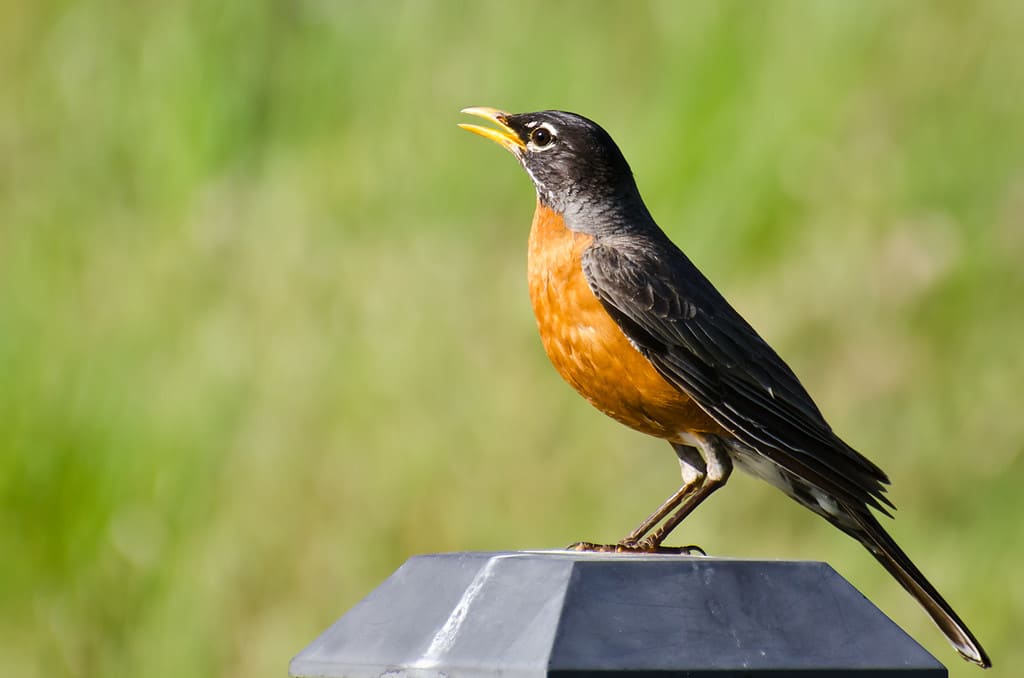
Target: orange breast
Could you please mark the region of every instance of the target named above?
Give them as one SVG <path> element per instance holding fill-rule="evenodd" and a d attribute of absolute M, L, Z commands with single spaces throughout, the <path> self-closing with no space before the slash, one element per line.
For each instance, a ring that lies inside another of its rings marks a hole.
<path fill-rule="evenodd" d="M 644 433 L 679 442 L 681 432 L 723 432 L 722 428 L 686 395 L 664 380 L 647 360 L 632 345 L 589 288 L 582 269 L 581 257 L 593 238 L 567 229 L 561 215 L 538 203 L 530 233 L 528 272 L 530 296 L 543 344 L 549 358 L 562 377 L 596 408 L 622 423 Z"/>

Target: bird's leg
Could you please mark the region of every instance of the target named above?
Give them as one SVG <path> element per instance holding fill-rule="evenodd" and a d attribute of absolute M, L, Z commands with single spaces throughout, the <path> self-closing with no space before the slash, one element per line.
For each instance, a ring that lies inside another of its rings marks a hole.
<path fill-rule="evenodd" d="M 672 443 L 680 463 L 683 485 L 635 529 L 618 543 L 625 546 L 633 546 L 671 512 L 676 508 L 703 485 L 706 472 L 706 465 L 699 451 L 692 446 L 679 443 Z"/>
<path fill-rule="evenodd" d="M 674 446 L 685 469 L 687 463 L 698 469 L 703 465 L 704 472 L 700 474 L 701 484 L 695 492 L 686 498 L 671 516 L 653 532 L 638 542 L 640 549 L 659 550 L 663 541 L 694 509 L 716 490 L 724 485 L 732 472 L 732 460 L 720 439 L 714 436 L 698 437 L 698 448 Z M 702 463 L 698 467 L 691 455 L 699 452 Z"/>
<path fill-rule="evenodd" d="M 619 542 L 622 545 L 635 544 L 655 526 L 684 501 L 688 495 L 699 489 L 702 483 L 702 478 L 697 478 L 691 481 L 686 482 L 657 509 L 626 537 Z"/>
<path fill-rule="evenodd" d="M 695 552 L 706 555 L 700 547 L 693 545 L 682 547 L 665 547 L 661 544 L 671 531 L 705 498 L 724 483 L 732 469 L 731 459 L 717 438 L 698 438 L 699 448 L 689 445 L 673 444 L 681 465 L 683 480 L 683 485 L 626 537 L 616 544 L 597 544 L 589 542 L 577 542 L 566 548 L 577 551 L 691 554 Z M 650 534 L 651 530 L 671 513 L 669 519 L 654 532 Z"/>
<path fill-rule="evenodd" d="M 683 485 L 627 536 L 615 544 L 597 544 L 589 542 L 578 542 L 566 547 L 570 550 L 606 552 L 690 552 L 691 546 L 684 549 L 669 549 L 654 545 L 641 542 L 642 538 L 662 520 L 703 486 L 706 466 L 701 455 L 695 448 L 679 444 L 673 444 L 679 458 L 683 477 Z M 698 546 L 696 550 L 703 552 Z"/>
<path fill-rule="evenodd" d="M 596 544 L 588 542 L 578 542 L 569 546 L 568 550 L 606 552 L 636 552 L 681 553 L 690 554 L 695 551 L 701 554 L 706 555 L 700 547 L 695 546 L 675 547 L 650 546 L 639 540 L 646 534 L 659 522 L 691 494 L 701 488 L 701 481 L 697 479 L 684 485 L 671 496 L 653 513 L 628 535 L 616 544 Z"/>

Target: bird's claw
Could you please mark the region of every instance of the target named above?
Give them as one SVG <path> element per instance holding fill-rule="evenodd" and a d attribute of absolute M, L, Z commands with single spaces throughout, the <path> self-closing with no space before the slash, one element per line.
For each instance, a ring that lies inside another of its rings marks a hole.
<path fill-rule="evenodd" d="M 696 545 L 690 545 L 679 547 L 669 547 L 652 544 L 646 540 L 634 541 L 624 541 L 614 544 L 599 544 L 588 542 L 577 542 L 568 546 L 566 550 L 585 552 L 614 553 L 663 554 L 690 555 L 707 556 L 706 552 L 700 547 Z"/>

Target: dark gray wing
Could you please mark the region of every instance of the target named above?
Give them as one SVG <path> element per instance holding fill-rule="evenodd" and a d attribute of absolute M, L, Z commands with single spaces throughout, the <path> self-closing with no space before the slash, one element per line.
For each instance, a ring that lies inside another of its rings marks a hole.
<path fill-rule="evenodd" d="M 883 494 L 888 480 L 883 471 L 836 436 L 792 370 L 718 292 L 683 253 L 663 235 L 627 238 L 606 238 L 595 242 L 583 255 L 583 270 L 592 290 L 626 335 L 664 378 L 688 395 L 736 438 L 782 467 L 833 497 L 862 505 L 868 504 L 886 513 L 885 506 L 894 507 Z"/>

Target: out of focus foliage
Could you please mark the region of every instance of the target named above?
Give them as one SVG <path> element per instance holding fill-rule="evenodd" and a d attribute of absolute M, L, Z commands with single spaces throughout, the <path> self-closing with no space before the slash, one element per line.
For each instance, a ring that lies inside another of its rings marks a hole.
<path fill-rule="evenodd" d="M 795 367 L 837 430 L 891 473 L 899 512 L 892 531 L 987 644 L 1001 676 L 1024 664 L 1024 529 L 1024 272 L 1024 5 L 1016 2 L 869 2 L 373 3 L 308 0 L 140 3 L 15 1 L 0 4 L 0 671 L 10 676 L 282 676 L 289 657 L 411 555 L 427 551 L 556 547 L 578 539 L 616 540 L 675 488 L 679 472 L 668 446 L 623 429 L 588 407 L 548 368 L 524 294 L 525 240 L 534 200 L 529 182 L 510 157 L 456 128 L 462 106 L 572 109 L 600 121 L 622 145 L 655 218 Z M 728 488 L 692 517 L 678 538 L 725 556 L 828 559 L 961 676 L 979 675 L 961 663 L 915 605 L 859 547 L 767 486 L 736 475 Z"/>

